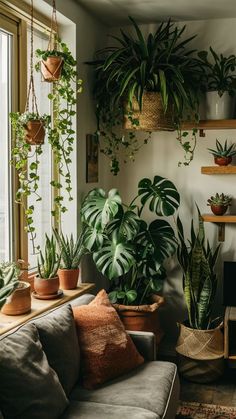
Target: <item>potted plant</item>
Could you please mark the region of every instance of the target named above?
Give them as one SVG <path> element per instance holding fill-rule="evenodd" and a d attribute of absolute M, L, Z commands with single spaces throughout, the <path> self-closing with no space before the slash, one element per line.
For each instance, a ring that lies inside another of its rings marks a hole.
<path fill-rule="evenodd" d="M 162 288 L 163 281 L 165 277 L 164 260 L 175 253 L 176 241 L 174 232 L 168 221 L 156 218 L 149 224 L 142 218 L 143 209 L 148 206 L 149 210 L 157 216 L 172 216 L 179 205 L 179 195 L 173 183 L 159 176 L 155 176 L 153 180 L 145 178 L 138 183 L 138 192 L 129 205 L 123 203 L 120 195 L 116 189 L 112 189 L 107 193 L 101 189 L 94 189 L 88 193 L 82 204 L 81 213 L 83 228 L 83 242 L 86 249 L 91 252 L 94 261 L 98 270 L 104 274 L 111 282 L 109 296 L 112 302 L 117 304 L 116 307 L 122 315 L 121 317 L 126 326 L 131 317 L 125 317 L 126 313 L 131 310 L 136 318 L 135 323 L 136 330 L 147 330 L 146 325 L 154 319 L 154 324 L 152 323 L 152 331 L 157 331 L 158 325 L 156 311 L 163 302 L 163 298 L 156 296 L 156 304 L 151 305 L 151 296 L 159 292 Z M 139 320 L 144 320 L 144 324 L 138 324 Z M 152 320 L 145 320 L 147 316 L 152 317 Z M 128 329 L 134 327 L 129 323 Z"/>
<path fill-rule="evenodd" d="M 47 128 L 50 122 L 50 116 L 45 114 L 41 116 L 37 113 L 33 112 L 25 112 L 21 114 L 18 112 L 13 112 L 15 113 L 10 113 L 10 115 L 13 131 L 16 137 L 16 143 L 26 143 L 30 145 L 40 145 L 44 143 L 45 131 L 45 127 Z"/>
<path fill-rule="evenodd" d="M 207 51 L 202 51 L 198 53 L 198 55 L 202 62 L 205 68 L 205 75 L 203 87 L 206 92 L 206 119 L 228 119 L 233 117 L 234 107 L 234 101 L 236 74 L 235 72 L 236 68 L 236 56 L 232 54 L 226 57 L 222 54 L 218 54 L 210 47 L 211 58 L 209 60 Z"/>
<path fill-rule="evenodd" d="M 76 289 L 79 275 L 79 265 L 82 257 L 84 253 L 84 249 L 82 243 L 82 236 L 80 235 L 75 242 L 72 234 L 69 239 L 66 235 L 65 237 L 61 231 L 60 233 L 56 230 L 54 230 L 54 233 L 57 243 L 61 257 L 60 262 L 60 268 L 58 269 L 58 273 L 60 285 L 60 288 L 65 289 Z"/>
<path fill-rule="evenodd" d="M 34 279 L 34 288 L 36 296 L 37 297 L 47 298 L 48 297 L 52 298 L 58 296 L 59 284 L 59 278 L 57 273 L 60 263 L 60 257 L 56 251 L 56 243 L 54 237 L 49 238 L 46 233 L 46 238 L 44 250 L 44 256 L 41 250 L 40 252 L 37 267 L 38 272 Z"/>
<path fill-rule="evenodd" d="M 0 269 L 0 308 L 2 308 L 6 302 L 8 297 L 11 295 L 16 288 L 19 282 L 17 277 L 15 276 L 14 272 L 14 268 L 12 267 L 6 275 L 4 273 L 2 269 Z"/>
<path fill-rule="evenodd" d="M 169 21 L 159 25 L 155 33 L 151 33 L 145 38 L 136 22 L 130 17 L 135 33 L 135 37 L 121 30 L 121 37 L 113 37 L 115 44 L 98 51 L 97 59 L 89 63 L 95 67 L 95 86 L 94 91 L 98 114 L 98 130 L 100 134 L 102 124 L 105 120 L 105 134 L 114 133 L 110 128 L 111 120 L 106 118 L 107 112 L 112 113 L 115 109 L 116 115 L 119 111 L 118 117 L 112 121 L 112 128 L 117 126 L 119 118 L 123 116 L 125 129 L 150 131 L 161 130 L 173 130 L 181 125 L 182 120 L 189 114 L 194 116 L 198 113 L 199 91 L 199 81 L 203 73 L 200 60 L 193 56 L 194 52 L 187 49 L 191 41 L 195 36 L 182 40 L 185 27 L 179 28 Z"/>
<path fill-rule="evenodd" d="M 228 166 L 232 161 L 232 157 L 236 155 L 235 143 L 234 143 L 229 146 L 228 145 L 227 140 L 225 141 L 224 146 L 216 139 L 216 149 L 208 149 L 213 156 L 214 156 L 214 163 L 220 166 Z"/>
<path fill-rule="evenodd" d="M 216 215 L 221 215 L 225 214 L 229 206 L 231 205 L 232 199 L 230 196 L 226 195 L 223 193 L 220 194 L 216 193 L 215 196 L 211 196 L 207 201 L 207 206 L 208 204 L 211 208 L 212 212 Z"/>
<path fill-rule="evenodd" d="M 17 263 L 10 262 L 2 262 L 0 265 L 0 275 L 1 283 L 5 285 L 6 288 L 12 289 L 11 295 L 7 297 L 4 304 L 1 309 L 1 313 L 8 315 L 19 315 L 24 314 L 30 312 L 31 308 L 31 295 L 30 284 L 27 282 L 19 280 L 20 278 L 20 269 Z"/>
<path fill-rule="evenodd" d="M 219 245 L 213 251 L 208 241 L 205 241 L 205 236 L 203 220 L 198 209 L 198 229 L 196 233 L 192 222 L 191 227 L 191 238 L 186 245 L 182 222 L 178 216 L 177 225 L 179 244 L 177 251 L 178 260 L 183 272 L 183 290 L 188 313 L 188 319 L 184 324 L 180 324 L 180 332 L 176 349 L 179 356 L 179 371 L 187 379 L 197 382 L 211 382 L 222 374 L 224 365 L 224 355 L 222 325 L 213 320 L 212 314 L 217 287 L 217 277 L 215 271 L 215 266 L 219 250 Z"/>

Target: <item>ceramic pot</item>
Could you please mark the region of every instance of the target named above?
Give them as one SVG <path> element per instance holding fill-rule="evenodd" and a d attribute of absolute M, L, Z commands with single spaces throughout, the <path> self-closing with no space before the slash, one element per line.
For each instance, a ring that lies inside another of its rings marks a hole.
<path fill-rule="evenodd" d="M 221 96 L 220 97 L 217 91 L 206 92 L 206 119 L 211 120 L 216 120 L 229 119 L 233 118 L 234 112 L 234 98 L 229 95 L 228 92 L 223 92 L 225 93 Z"/>
<path fill-rule="evenodd" d="M 1 310 L 2 313 L 8 315 L 19 315 L 24 314 L 30 312 L 31 308 L 31 291 L 30 284 L 26 282 L 22 281 L 20 281 L 18 286 L 12 294 L 8 297 L 7 301 L 3 306 Z"/>
<path fill-rule="evenodd" d="M 228 166 L 232 161 L 232 157 L 230 156 L 228 157 L 214 157 L 214 160 L 215 164 L 219 165 L 220 166 Z"/>
<path fill-rule="evenodd" d="M 75 289 L 77 286 L 79 274 L 79 268 L 77 269 L 58 269 L 58 273 L 60 285 L 60 288 L 66 290 Z"/>
<path fill-rule="evenodd" d="M 156 295 L 151 298 L 156 301 L 151 304 L 136 306 L 127 306 L 119 304 L 113 304 L 118 313 L 120 318 L 124 325 L 126 330 L 137 331 L 144 331 L 153 332 L 156 336 L 157 345 L 159 344 L 164 334 L 162 330 L 160 325 L 159 314 L 159 309 L 164 303 L 164 298 L 160 296 Z"/>
<path fill-rule="evenodd" d="M 34 278 L 34 289 L 37 294 L 40 295 L 44 296 L 49 295 L 54 295 L 58 293 L 59 287 L 59 277 L 57 276 L 53 278 L 47 279 L 42 278 L 36 275 Z"/>
<path fill-rule="evenodd" d="M 48 60 L 42 60 L 41 63 L 41 72 L 43 76 L 44 81 L 51 82 L 53 82 L 59 80 L 61 76 L 61 73 L 64 62 L 63 58 L 59 56 L 51 56 L 46 59 Z"/>
<path fill-rule="evenodd" d="M 214 214 L 217 215 L 224 215 L 226 212 L 228 208 L 228 206 L 220 205 L 211 205 L 211 209 Z"/>
<path fill-rule="evenodd" d="M 28 121 L 25 127 L 26 135 L 25 134 L 25 139 L 28 144 L 35 145 L 39 145 L 44 143 L 45 133 L 44 123 L 40 120 L 31 120 L 33 121 Z"/>

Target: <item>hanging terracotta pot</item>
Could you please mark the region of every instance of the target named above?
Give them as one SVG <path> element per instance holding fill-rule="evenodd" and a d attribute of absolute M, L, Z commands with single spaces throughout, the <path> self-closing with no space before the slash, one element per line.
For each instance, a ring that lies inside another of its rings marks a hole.
<path fill-rule="evenodd" d="M 8 315 L 19 315 L 24 314 L 30 312 L 31 308 L 31 291 L 30 284 L 26 282 L 22 281 L 20 281 L 16 289 L 15 290 L 8 299 L 6 303 L 3 306 L 1 310 L 2 313 Z"/>
<path fill-rule="evenodd" d="M 51 82 L 53 82 L 59 80 L 61 76 L 61 72 L 63 67 L 64 61 L 62 57 L 58 56 L 48 56 L 46 60 L 42 60 L 41 63 L 41 71 L 44 81 Z"/>
<path fill-rule="evenodd" d="M 26 134 L 25 139 L 28 144 L 33 145 L 39 145 L 44 143 L 45 133 L 44 122 L 40 120 L 32 120 L 28 121 L 25 127 Z"/>
<path fill-rule="evenodd" d="M 75 289 L 77 286 L 79 274 L 79 268 L 77 269 L 58 269 L 58 273 L 60 285 L 60 288 L 66 290 Z"/>
<path fill-rule="evenodd" d="M 119 315 L 124 325 L 126 330 L 137 331 L 142 331 L 153 332 L 156 337 L 157 344 L 159 344 L 164 334 L 162 330 L 160 325 L 159 314 L 159 309 L 164 303 L 164 298 L 160 296 L 156 295 L 152 298 L 156 301 L 150 304 L 135 306 L 127 306 L 120 304 L 113 304 Z"/>

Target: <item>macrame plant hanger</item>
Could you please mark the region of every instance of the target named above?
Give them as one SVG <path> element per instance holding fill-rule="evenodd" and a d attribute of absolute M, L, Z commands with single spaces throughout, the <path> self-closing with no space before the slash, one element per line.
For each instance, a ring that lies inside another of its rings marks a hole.
<path fill-rule="evenodd" d="M 56 0 L 53 0 L 52 3 L 52 8 L 51 25 L 49 38 L 48 49 L 50 51 L 54 50 L 57 51 L 58 49 L 58 27 L 56 9 Z"/>

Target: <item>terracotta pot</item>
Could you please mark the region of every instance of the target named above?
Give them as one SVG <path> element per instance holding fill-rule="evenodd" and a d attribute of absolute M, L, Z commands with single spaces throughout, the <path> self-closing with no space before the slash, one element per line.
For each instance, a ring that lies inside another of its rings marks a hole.
<path fill-rule="evenodd" d="M 230 156 L 228 157 L 214 157 L 214 160 L 215 164 L 219 165 L 220 166 L 225 166 L 229 165 L 232 161 L 232 157 Z"/>
<path fill-rule="evenodd" d="M 154 303 L 149 305 L 131 306 L 127 306 L 119 304 L 115 304 L 113 305 L 116 309 L 124 325 L 126 330 L 137 331 L 146 331 L 153 332 L 156 336 L 157 344 L 159 344 L 164 334 L 162 330 L 160 325 L 159 314 L 158 310 L 164 303 L 164 298 L 160 296 L 156 295 L 153 297 Z"/>
<path fill-rule="evenodd" d="M 31 120 L 33 121 L 28 121 L 25 127 L 26 133 L 25 139 L 28 144 L 35 145 L 39 145 L 44 143 L 45 134 L 45 130 L 43 121 L 39 120 Z"/>
<path fill-rule="evenodd" d="M 59 277 L 57 276 L 53 278 L 47 279 L 42 278 L 36 275 L 34 278 L 34 289 L 37 294 L 40 295 L 44 296 L 49 295 L 54 295 L 58 293 L 59 287 Z"/>
<path fill-rule="evenodd" d="M 20 281 L 18 286 L 12 294 L 8 297 L 7 301 L 4 305 L 1 310 L 2 313 L 8 315 L 19 315 L 24 314 L 30 312 L 31 308 L 31 293 L 30 284 L 26 282 Z"/>
<path fill-rule="evenodd" d="M 59 280 L 60 284 L 60 288 L 66 290 L 74 289 L 78 286 L 77 285 L 79 274 L 79 268 L 77 269 L 59 269 L 58 272 Z"/>
<path fill-rule="evenodd" d="M 211 205 L 211 208 L 212 212 L 216 215 L 220 215 L 218 216 L 225 214 L 228 208 L 228 206 L 220 205 Z"/>
<path fill-rule="evenodd" d="M 48 60 L 42 60 L 41 63 L 41 72 L 45 81 L 49 82 L 53 82 L 59 80 L 61 76 L 61 73 L 64 62 L 63 58 L 59 56 L 51 56 L 46 59 Z"/>

